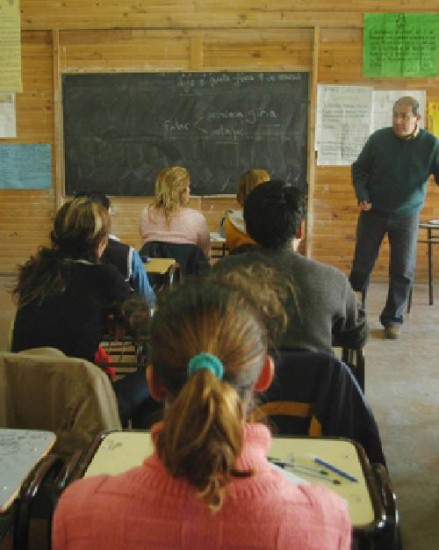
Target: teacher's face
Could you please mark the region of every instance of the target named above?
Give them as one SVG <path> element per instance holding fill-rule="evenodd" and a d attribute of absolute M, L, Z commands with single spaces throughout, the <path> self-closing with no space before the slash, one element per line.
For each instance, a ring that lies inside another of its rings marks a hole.
<path fill-rule="evenodd" d="M 417 126 L 419 119 L 419 115 L 414 115 L 412 110 L 412 106 L 407 104 L 402 104 L 394 107 L 393 112 L 393 129 L 395 133 L 398 137 L 406 137 L 412 134 L 415 130 Z"/>

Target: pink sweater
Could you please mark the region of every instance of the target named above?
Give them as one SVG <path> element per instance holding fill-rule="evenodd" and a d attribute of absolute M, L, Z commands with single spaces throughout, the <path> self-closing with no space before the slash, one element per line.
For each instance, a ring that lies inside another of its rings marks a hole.
<path fill-rule="evenodd" d="M 229 550 L 233 549 L 260 550 L 347 550 L 351 548 L 351 528 L 345 503 L 327 488 L 316 485 L 294 485 L 268 463 L 266 456 L 270 443 L 270 434 L 264 426 L 253 424 L 245 426 L 245 443 L 239 466 L 246 469 L 253 468 L 256 474 L 248 478 L 234 479 L 222 509 L 214 515 L 194 495 L 192 487 L 183 479 L 175 479 L 169 476 L 156 455 L 147 458 L 143 465 L 118 476 L 98 476 L 77 481 L 70 486 L 61 497 L 54 516 L 53 544 L 54 550 L 71 549 L 80 550 L 141 549 L 180 550 Z"/>
<path fill-rule="evenodd" d="M 143 243 L 153 241 L 160 241 L 176 243 L 185 243 L 194 244 L 200 247 L 203 251 L 206 257 L 210 258 L 210 235 L 206 220 L 203 214 L 194 209 L 182 207 L 171 217 L 170 223 L 167 222 L 163 211 L 147 206 L 141 211 L 140 218 L 140 233 Z"/>

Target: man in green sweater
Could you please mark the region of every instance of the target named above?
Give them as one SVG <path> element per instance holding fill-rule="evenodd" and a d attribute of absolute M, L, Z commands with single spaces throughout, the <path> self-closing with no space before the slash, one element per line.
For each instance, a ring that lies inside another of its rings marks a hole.
<path fill-rule="evenodd" d="M 387 300 L 380 316 L 386 338 L 397 339 L 403 319 L 403 311 L 410 292 L 414 274 L 419 216 L 425 199 L 428 179 L 432 174 L 439 186 L 439 139 L 419 127 L 418 122 L 420 118 L 418 101 L 406 95 L 397 100 L 393 107 L 393 126 L 379 130 L 372 134 L 352 167 L 353 184 L 361 211 L 358 219 L 356 248 L 350 278 L 353 289 L 362 293 L 362 301 L 364 305 L 370 274 L 374 266 L 384 235 L 388 235 L 390 249 L 389 286 Z"/>

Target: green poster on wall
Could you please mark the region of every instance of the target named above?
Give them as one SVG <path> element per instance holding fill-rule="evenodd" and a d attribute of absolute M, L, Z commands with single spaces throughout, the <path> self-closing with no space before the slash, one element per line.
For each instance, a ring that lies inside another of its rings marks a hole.
<path fill-rule="evenodd" d="M 363 77 L 423 77 L 434 76 L 438 74 L 439 44 L 439 13 L 409 13 L 375 14 L 365 14 L 364 19 L 363 52 Z"/>

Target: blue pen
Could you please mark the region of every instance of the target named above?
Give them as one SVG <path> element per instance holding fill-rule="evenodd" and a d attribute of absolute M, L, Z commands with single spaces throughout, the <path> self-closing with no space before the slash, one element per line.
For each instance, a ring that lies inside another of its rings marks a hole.
<path fill-rule="evenodd" d="M 316 464 L 320 465 L 348 480 L 354 482 L 358 482 L 358 479 L 353 476 L 350 474 L 331 464 L 323 460 L 316 456 L 312 455 L 310 455 Z"/>

